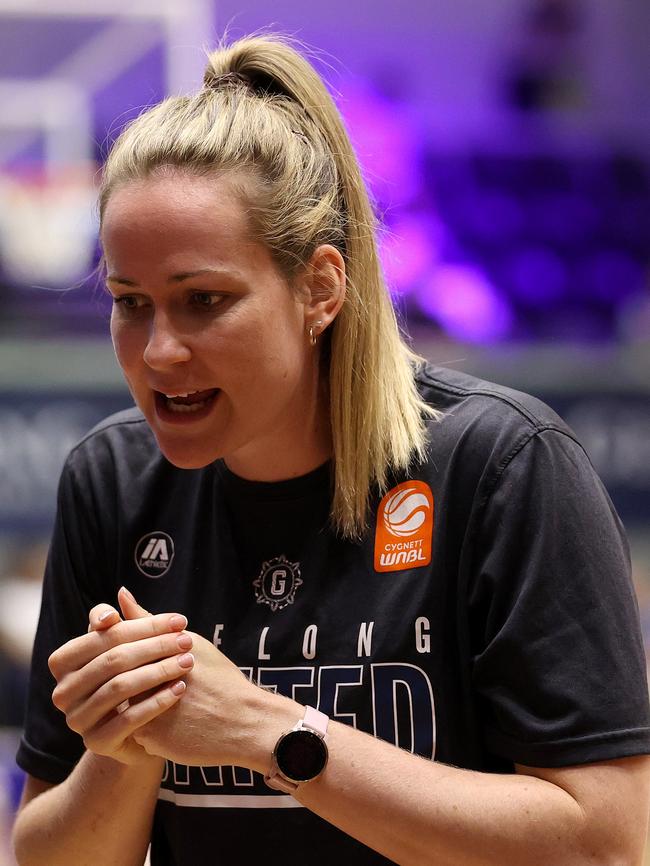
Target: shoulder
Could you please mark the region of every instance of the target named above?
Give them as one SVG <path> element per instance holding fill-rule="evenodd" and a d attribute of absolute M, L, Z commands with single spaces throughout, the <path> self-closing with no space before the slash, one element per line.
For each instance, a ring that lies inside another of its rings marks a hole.
<path fill-rule="evenodd" d="M 417 386 L 424 400 L 441 414 L 433 424 L 431 432 L 436 439 L 450 437 L 456 441 L 470 435 L 473 440 L 500 441 L 504 444 L 520 440 L 524 442 L 537 434 L 552 431 L 563 435 L 577 442 L 576 435 L 557 413 L 542 401 L 532 395 L 453 370 L 425 364 L 416 373 Z"/>
<path fill-rule="evenodd" d="M 587 473 L 592 473 L 590 462 L 572 429 L 544 402 L 531 395 L 456 371 L 427 364 L 419 369 L 416 376 L 418 388 L 424 400 L 441 414 L 438 419 L 429 423 L 429 463 L 440 464 L 454 470 L 456 477 L 471 478 L 491 487 L 516 457 L 520 463 L 524 453 L 530 459 L 542 446 L 549 451 L 551 459 L 558 455 L 560 465 L 567 455 L 575 454 Z"/>
<path fill-rule="evenodd" d="M 148 467 L 166 463 L 159 449 L 149 426 L 141 412 L 134 408 L 119 412 L 104 419 L 93 428 L 71 449 L 64 467 L 64 475 L 83 476 L 86 483 L 94 478 L 103 481 L 110 475 L 139 475 Z"/>
<path fill-rule="evenodd" d="M 136 438 L 153 439 L 153 435 L 141 411 L 135 407 L 115 413 L 102 420 L 89 431 L 80 441 L 73 450 L 85 447 L 91 447 L 106 439 L 117 441 Z"/>
<path fill-rule="evenodd" d="M 532 395 L 457 371 L 425 364 L 417 371 L 416 380 L 421 394 L 428 403 L 442 412 L 444 417 L 464 417 L 491 415 L 533 431 L 551 428 L 573 435 L 567 424 L 546 404 Z"/>

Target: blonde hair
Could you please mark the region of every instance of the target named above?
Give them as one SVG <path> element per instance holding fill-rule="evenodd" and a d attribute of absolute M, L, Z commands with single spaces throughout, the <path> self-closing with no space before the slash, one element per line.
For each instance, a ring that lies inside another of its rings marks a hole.
<path fill-rule="evenodd" d="M 242 189 L 255 235 L 269 247 L 281 271 L 291 280 L 320 244 L 330 243 L 340 250 L 346 265 L 346 300 L 330 330 L 330 344 L 324 348 L 328 365 L 334 472 L 332 521 L 344 537 L 358 538 L 366 527 L 368 505 L 373 486 L 384 492 L 392 472 L 406 469 L 412 461 L 424 458 L 427 418 L 438 416 L 418 395 L 413 370 L 421 361 L 402 339 L 380 265 L 376 243 L 377 224 L 360 169 L 339 112 L 317 72 L 285 36 L 267 35 L 243 38 L 210 53 L 202 90 L 193 95 L 171 97 L 145 112 L 121 133 L 106 162 L 100 193 L 101 216 L 112 191 L 124 182 L 145 177 L 160 168 L 171 166 L 198 173 L 234 172 L 255 177 L 259 183 Z"/>

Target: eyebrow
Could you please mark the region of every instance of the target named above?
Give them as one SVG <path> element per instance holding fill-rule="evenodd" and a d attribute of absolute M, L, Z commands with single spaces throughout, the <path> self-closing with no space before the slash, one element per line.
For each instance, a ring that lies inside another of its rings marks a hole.
<path fill-rule="evenodd" d="M 229 278 L 238 281 L 242 280 L 237 272 L 226 269 L 212 268 L 203 268 L 192 271 L 186 271 L 171 275 L 166 282 L 171 283 L 179 283 L 198 276 L 209 275 L 214 275 Z M 137 283 L 126 278 L 115 274 L 107 275 L 107 281 L 130 287 L 138 287 Z"/>

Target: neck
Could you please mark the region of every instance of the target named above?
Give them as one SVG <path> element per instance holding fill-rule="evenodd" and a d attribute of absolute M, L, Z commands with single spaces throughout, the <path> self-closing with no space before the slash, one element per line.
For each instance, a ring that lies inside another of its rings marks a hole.
<path fill-rule="evenodd" d="M 333 451 L 330 420 L 329 399 L 327 382 L 317 385 L 318 398 L 313 401 L 311 410 L 306 413 L 288 413 L 287 422 L 281 429 L 261 442 L 257 441 L 249 447 L 245 446 L 236 452 L 225 457 L 224 461 L 231 472 L 246 480 L 274 482 L 302 476 L 317 468 L 331 458 Z"/>

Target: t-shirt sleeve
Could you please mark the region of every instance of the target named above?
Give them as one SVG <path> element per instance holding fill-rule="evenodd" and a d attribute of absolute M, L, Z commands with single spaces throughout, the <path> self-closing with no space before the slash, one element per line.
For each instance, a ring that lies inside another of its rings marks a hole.
<path fill-rule="evenodd" d="M 56 683 L 48 668 L 48 658 L 53 651 L 69 640 L 87 631 L 89 609 L 100 600 L 98 590 L 106 560 L 96 527 L 96 512 L 80 462 L 69 458 L 59 483 L 57 515 L 45 573 L 40 617 L 34 647 L 24 731 L 16 757 L 18 765 L 33 776 L 52 783 L 59 783 L 67 777 L 84 751 L 83 739 L 67 727 L 65 715 L 52 704 L 52 692 Z"/>
<path fill-rule="evenodd" d="M 475 544 L 469 599 L 473 681 L 488 750 L 506 760 L 530 766 L 560 767 L 650 752 L 650 718 L 646 670 L 637 604 L 631 579 L 628 548 L 622 525 L 602 484 L 581 447 L 567 433 L 548 428 L 523 439 L 503 461 L 482 505 Z"/>

